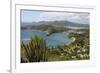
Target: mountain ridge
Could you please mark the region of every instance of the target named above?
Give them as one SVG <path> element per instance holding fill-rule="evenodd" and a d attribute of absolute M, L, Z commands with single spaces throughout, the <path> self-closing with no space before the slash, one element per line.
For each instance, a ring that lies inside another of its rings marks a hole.
<path fill-rule="evenodd" d="M 52 25 L 65 26 L 71 26 L 84 27 L 89 26 L 89 24 L 84 24 L 76 23 L 68 21 L 42 21 L 38 22 L 33 22 L 29 23 L 27 22 L 21 23 L 21 27 L 22 26 L 34 25 L 32 26 L 36 25 L 34 26 L 39 25 L 45 25 L 43 24 L 48 25 Z"/>

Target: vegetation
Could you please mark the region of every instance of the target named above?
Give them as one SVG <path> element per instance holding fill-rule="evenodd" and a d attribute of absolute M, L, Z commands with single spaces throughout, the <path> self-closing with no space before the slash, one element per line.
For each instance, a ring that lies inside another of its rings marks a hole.
<path fill-rule="evenodd" d="M 71 43 L 68 45 L 64 44 L 66 45 L 61 45 L 61 46 L 59 45 L 55 47 L 46 47 L 46 43 L 45 40 L 40 37 L 36 35 L 31 37 L 31 39 L 29 43 L 28 44 L 24 44 L 22 41 L 21 46 L 21 60 L 22 64 L 24 62 L 38 62 L 53 61 L 57 61 L 72 60 L 86 60 L 90 58 L 89 55 L 89 49 L 90 51 L 89 47 L 90 49 L 89 42 L 89 29 L 84 30 L 84 33 L 70 33 L 69 36 L 71 38 L 75 38 L 75 40 Z"/>
<path fill-rule="evenodd" d="M 21 48 L 21 62 L 36 62 L 47 61 L 47 55 L 46 42 L 40 37 L 36 35 L 31 37 L 31 41 L 27 44 L 24 44 L 22 41 Z"/>
<path fill-rule="evenodd" d="M 75 38 L 74 42 L 73 42 L 68 45 L 59 46 L 49 51 L 51 52 L 48 54 L 50 54 L 49 57 L 50 55 L 49 59 L 50 61 L 55 60 L 53 61 L 57 61 L 59 57 L 59 60 L 85 60 L 90 58 L 89 55 L 89 47 L 90 49 L 89 44 L 89 30 L 86 30 L 84 33 L 80 34 L 74 33 L 70 33 L 69 36 L 70 38 L 74 37 Z M 51 58 L 51 55 L 58 55 L 56 56 L 52 56 Z"/>

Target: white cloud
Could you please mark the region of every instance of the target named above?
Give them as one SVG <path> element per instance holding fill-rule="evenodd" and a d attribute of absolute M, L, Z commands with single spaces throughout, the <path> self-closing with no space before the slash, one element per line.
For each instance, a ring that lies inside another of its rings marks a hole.
<path fill-rule="evenodd" d="M 66 20 L 74 22 L 86 24 L 89 23 L 89 14 L 83 13 L 74 13 L 60 12 L 41 12 L 39 17 L 39 21 L 49 21 L 62 20 Z"/>
<path fill-rule="evenodd" d="M 69 13 L 68 15 L 68 13 L 56 12 L 45 12 L 41 13 L 39 17 L 41 20 L 41 21 L 44 20 L 48 21 L 61 20 L 66 20 L 66 18 L 67 18 L 72 15 L 73 15 L 73 13 Z"/>

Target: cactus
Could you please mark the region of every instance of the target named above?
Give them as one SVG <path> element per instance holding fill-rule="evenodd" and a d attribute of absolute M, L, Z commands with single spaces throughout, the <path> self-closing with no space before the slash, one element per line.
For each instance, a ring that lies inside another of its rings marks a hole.
<path fill-rule="evenodd" d="M 40 37 L 36 35 L 34 36 L 32 36 L 31 39 L 28 44 L 24 44 L 22 41 L 21 48 L 21 59 L 23 60 L 26 59 L 24 60 L 28 59 L 27 60 L 26 62 L 30 61 L 28 62 L 34 62 L 47 61 L 47 51 L 46 44 L 45 40 L 44 40 Z M 24 56 L 23 57 L 23 55 L 24 55 Z"/>

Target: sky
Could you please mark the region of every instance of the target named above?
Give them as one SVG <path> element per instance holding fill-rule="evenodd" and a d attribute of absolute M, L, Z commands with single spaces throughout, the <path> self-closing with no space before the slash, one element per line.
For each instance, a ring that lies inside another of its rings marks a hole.
<path fill-rule="evenodd" d="M 89 14 L 90 13 L 84 13 L 70 12 L 55 12 L 41 11 L 27 10 L 21 10 L 21 22 L 24 23 L 38 22 L 41 21 L 60 21 L 65 20 L 73 22 L 85 24 L 89 24 L 89 19 L 90 21 L 89 17 L 90 19 Z"/>

